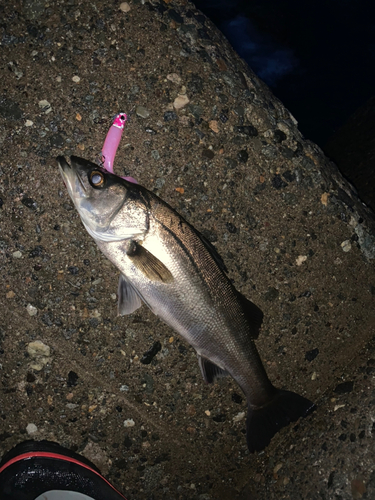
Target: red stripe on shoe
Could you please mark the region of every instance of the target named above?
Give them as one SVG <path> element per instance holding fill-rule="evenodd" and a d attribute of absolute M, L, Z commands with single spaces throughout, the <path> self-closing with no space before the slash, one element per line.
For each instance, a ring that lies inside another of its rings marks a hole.
<path fill-rule="evenodd" d="M 94 469 L 90 467 L 86 464 L 76 459 L 61 454 L 48 452 L 37 451 L 35 452 L 28 452 L 17 456 L 11 459 L 0 468 L 0 473 L 8 467 L 13 464 L 23 460 L 27 460 L 33 458 L 48 458 L 60 460 L 67 462 L 73 463 L 82 467 L 92 472 L 106 483 L 119 495 L 125 500 L 127 499 L 119 492 L 113 486 L 113 485 Z"/>

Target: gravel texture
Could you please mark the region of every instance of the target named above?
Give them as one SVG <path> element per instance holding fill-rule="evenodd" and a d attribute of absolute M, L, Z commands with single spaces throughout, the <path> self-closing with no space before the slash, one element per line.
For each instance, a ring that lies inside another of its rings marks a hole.
<path fill-rule="evenodd" d="M 52 439 L 89 457 L 130 500 L 155 499 L 229 500 L 302 499 L 371 499 L 375 497 L 375 349 L 374 345 L 375 235 L 373 216 L 317 146 L 302 138 L 294 118 L 234 52 L 214 26 L 188 2 L 55 2 L 35 1 L 1 6 L 0 161 L 0 263 L 1 269 L 0 322 L 0 455 L 25 438 Z M 58 173 L 55 156 L 74 154 L 94 161 L 98 157 L 113 116 L 121 110 L 130 116 L 115 162 L 116 173 L 130 175 L 163 198 L 215 244 L 237 288 L 264 310 L 265 319 L 257 345 L 272 382 L 314 399 L 319 409 L 310 417 L 281 431 L 262 454 L 248 455 L 244 433 L 246 402 L 234 381 L 223 379 L 213 386 L 204 385 L 194 351 L 144 307 L 128 317 L 117 317 L 116 300 L 118 272 L 100 253 L 84 229 Z"/>

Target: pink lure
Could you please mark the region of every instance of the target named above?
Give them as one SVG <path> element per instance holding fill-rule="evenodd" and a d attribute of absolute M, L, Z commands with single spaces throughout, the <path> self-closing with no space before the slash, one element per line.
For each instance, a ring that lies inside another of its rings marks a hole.
<path fill-rule="evenodd" d="M 102 154 L 103 166 L 109 172 L 114 174 L 113 166 L 114 160 L 121 138 L 127 119 L 127 115 L 124 113 L 119 113 L 115 118 L 112 125 L 109 130 L 106 137 L 102 150 Z M 129 182 L 138 183 L 135 179 L 131 177 L 121 177 Z"/>

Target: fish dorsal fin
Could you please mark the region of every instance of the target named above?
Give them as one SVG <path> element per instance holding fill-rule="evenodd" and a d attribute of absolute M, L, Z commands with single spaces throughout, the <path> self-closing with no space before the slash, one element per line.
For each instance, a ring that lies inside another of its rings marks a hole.
<path fill-rule="evenodd" d="M 215 247 L 212 244 L 204 235 L 193 228 L 197 235 L 200 239 L 214 260 L 218 266 L 223 272 L 227 273 L 228 271 L 222 258 Z"/>
<path fill-rule="evenodd" d="M 249 326 L 249 333 L 253 339 L 257 339 L 259 335 L 259 331 L 262 324 L 263 318 L 263 312 L 258 307 L 239 292 L 237 292 L 237 296 L 242 308 L 243 312 L 247 319 Z"/>
<path fill-rule="evenodd" d="M 215 364 L 206 358 L 205 358 L 198 354 L 198 360 L 199 364 L 204 380 L 208 383 L 213 383 L 216 378 L 225 376 L 229 375 L 227 371 L 219 367 Z"/>
<path fill-rule="evenodd" d="M 118 315 L 127 315 L 132 313 L 136 310 L 142 305 L 142 301 L 130 283 L 126 279 L 122 273 L 119 278 L 118 291 Z"/>
<path fill-rule="evenodd" d="M 133 241 L 127 253 L 127 255 L 134 265 L 151 281 L 156 281 L 165 283 L 169 283 L 173 281 L 173 277 L 171 273 L 163 263 L 139 243 Z"/>

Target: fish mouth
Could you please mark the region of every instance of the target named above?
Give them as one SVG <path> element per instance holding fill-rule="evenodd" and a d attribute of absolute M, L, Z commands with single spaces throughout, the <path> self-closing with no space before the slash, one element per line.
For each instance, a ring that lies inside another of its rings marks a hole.
<path fill-rule="evenodd" d="M 58 156 L 56 159 L 56 160 L 58 164 L 59 170 L 65 182 L 66 174 L 68 171 L 72 169 L 72 167 L 71 167 L 63 156 Z"/>
<path fill-rule="evenodd" d="M 73 166 L 73 162 L 78 163 L 76 160 L 81 160 L 78 158 L 73 156 L 71 157 L 72 165 L 69 164 L 63 156 L 59 156 L 55 159 L 57 160 L 60 172 L 63 178 L 64 183 L 67 188 L 70 195 L 72 198 L 73 193 L 78 190 L 81 196 L 86 197 L 85 192 L 87 191 L 80 174 Z M 74 181 L 78 181 L 78 185 Z M 74 183 L 76 185 L 74 188 Z"/>

